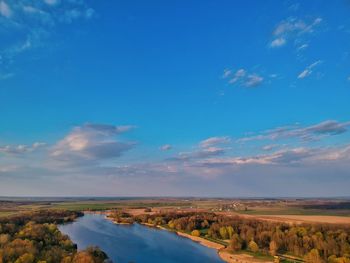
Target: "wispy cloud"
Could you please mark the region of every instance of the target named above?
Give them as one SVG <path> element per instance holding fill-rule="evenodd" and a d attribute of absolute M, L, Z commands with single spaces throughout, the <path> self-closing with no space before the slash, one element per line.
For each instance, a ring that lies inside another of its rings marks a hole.
<path fill-rule="evenodd" d="M 55 5 L 59 3 L 59 0 L 44 0 L 45 3 L 49 5 Z"/>
<path fill-rule="evenodd" d="M 263 83 L 264 78 L 256 74 L 249 74 L 247 78 L 245 83 L 243 84 L 247 87 L 254 87 L 258 86 Z"/>
<path fill-rule="evenodd" d="M 46 145 L 46 143 L 40 142 L 36 142 L 31 145 L 26 145 L 22 144 L 18 145 L 10 145 L 0 146 L 0 154 L 1 154 L 20 155 L 26 153 L 32 152 Z"/>
<path fill-rule="evenodd" d="M 225 69 L 223 74 L 223 78 L 228 79 L 228 83 L 233 85 L 236 84 L 243 87 L 256 87 L 262 84 L 264 80 L 262 76 L 257 73 L 250 73 L 246 70 L 242 68 L 234 72 L 234 71 L 227 69 Z"/>
<path fill-rule="evenodd" d="M 14 77 L 14 73 L 0 73 L 0 80 L 6 80 L 11 78 Z"/>
<path fill-rule="evenodd" d="M 295 18 L 289 18 L 285 20 L 280 22 L 274 29 L 272 34 L 273 38 L 270 43 L 270 47 L 274 48 L 279 47 L 286 45 L 288 41 L 293 40 L 298 40 L 304 35 L 313 33 L 318 25 L 322 22 L 322 18 L 319 17 L 307 22 L 301 19 Z"/>
<path fill-rule="evenodd" d="M 0 55 L 1 59 L 0 70 L 0 74 L 10 74 L 9 69 L 18 55 L 33 49 L 48 45 L 50 37 L 53 33 L 55 28 L 61 24 L 69 24 L 79 19 L 83 19 L 88 20 L 94 16 L 95 12 L 92 8 L 87 5 L 84 0 L 78 1 L 66 1 L 62 2 L 57 0 L 33 1 L 27 1 L 23 0 L 15 1 L 10 1 L 0 0 L 0 22 L 3 29 L 0 33 L 0 38 L 5 38 L 9 40 L 0 50 Z"/>
<path fill-rule="evenodd" d="M 278 38 L 277 38 L 273 40 L 270 44 L 270 45 L 272 48 L 276 47 L 280 47 L 285 45 L 286 43 L 286 39 L 282 37 Z"/>
<path fill-rule="evenodd" d="M 322 63 L 322 62 L 323 61 L 319 60 L 315 62 L 306 67 L 298 76 L 298 79 L 303 79 L 311 75 L 313 71 L 314 68 Z"/>
<path fill-rule="evenodd" d="M 211 164 L 216 164 L 229 165 L 227 164 L 240 165 L 258 164 L 269 165 L 288 165 L 312 163 L 313 164 L 328 161 L 350 160 L 350 145 L 344 145 L 337 147 L 311 148 L 304 147 L 294 148 L 280 150 L 267 154 L 256 155 L 245 157 L 223 158 L 218 158 L 202 161 Z"/>
<path fill-rule="evenodd" d="M 168 151 L 172 149 L 172 145 L 168 144 L 164 144 L 166 145 L 162 145 L 159 149 L 162 151 Z"/>
<path fill-rule="evenodd" d="M 271 130 L 265 131 L 257 135 L 248 137 L 241 138 L 236 142 L 243 142 L 259 140 L 270 140 L 287 139 L 296 138 L 305 141 L 317 140 L 321 138 L 326 136 L 337 135 L 347 132 L 350 125 L 350 121 L 346 122 L 340 122 L 332 120 L 328 120 L 317 124 L 305 127 L 300 127 L 299 125 L 285 126 L 281 127 Z"/>
<path fill-rule="evenodd" d="M 302 45 L 298 46 L 297 51 L 302 51 L 308 48 L 309 45 L 304 43 L 305 44 L 300 44 Z"/>
<path fill-rule="evenodd" d="M 166 160 L 173 161 L 190 161 L 194 159 L 201 159 L 216 156 L 224 154 L 226 150 L 224 148 L 216 147 L 207 147 L 209 148 L 198 149 L 194 151 L 188 152 L 180 152 L 178 155 L 171 158 L 169 158 Z"/>
<path fill-rule="evenodd" d="M 226 136 L 220 136 L 222 137 L 217 136 L 215 137 L 211 137 L 204 140 L 199 143 L 200 147 L 204 148 L 218 145 L 223 144 L 227 144 L 231 142 L 231 141 L 230 137 Z"/>
<path fill-rule="evenodd" d="M 0 1 L 0 14 L 5 17 L 8 18 L 10 18 L 11 17 L 13 13 L 9 5 L 4 1 Z"/>

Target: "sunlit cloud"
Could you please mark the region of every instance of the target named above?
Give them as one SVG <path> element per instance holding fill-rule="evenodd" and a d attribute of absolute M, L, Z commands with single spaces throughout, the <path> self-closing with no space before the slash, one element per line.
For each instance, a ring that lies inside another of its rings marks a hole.
<path fill-rule="evenodd" d="M 51 151 L 51 155 L 54 159 L 66 162 L 82 162 L 86 161 L 88 162 L 119 157 L 128 150 L 132 149 L 136 142 L 126 141 L 120 141 L 116 139 L 116 136 L 131 130 L 134 126 L 117 126 L 101 124 L 85 124 L 85 125 L 76 127 L 67 135 L 53 146 Z"/>

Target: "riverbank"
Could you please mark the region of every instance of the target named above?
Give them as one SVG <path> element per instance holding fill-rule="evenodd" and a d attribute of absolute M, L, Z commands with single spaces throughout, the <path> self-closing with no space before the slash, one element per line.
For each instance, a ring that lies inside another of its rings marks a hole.
<path fill-rule="evenodd" d="M 274 261 L 269 261 L 255 258 L 251 255 L 242 253 L 243 254 L 233 254 L 228 251 L 226 246 L 223 245 L 206 239 L 202 237 L 199 237 L 193 236 L 187 233 L 176 231 L 173 232 L 177 234 L 177 235 L 190 239 L 193 241 L 198 243 L 206 247 L 211 248 L 216 250 L 220 258 L 227 263 L 270 263 Z M 150 227 L 155 227 L 159 229 L 164 230 L 170 231 L 170 230 L 164 227 L 160 226 L 155 226 L 152 224 L 146 223 L 141 224 Z"/>
<path fill-rule="evenodd" d="M 228 251 L 227 252 L 227 247 L 218 243 L 205 239 L 205 238 L 193 236 L 189 234 L 181 232 L 175 232 L 180 236 L 185 237 L 190 239 L 201 244 L 201 245 L 205 246 L 209 248 L 216 249 L 218 254 L 222 260 L 228 263 L 269 263 L 273 261 L 271 261 L 261 260 L 253 257 L 253 256 L 246 254 L 233 254 Z"/>
<path fill-rule="evenodd" d="M 227 251 L 227 247 L 221 244 L 209 240 L 202 237 L 193 236 L 187 233 L 176 231 L 173 232 L 180 236 L 187 238 L 204 246 L 216 250 L 220 258 L 227 263 L 269 263 L 273 262 L 259 259 L 247 254 L 233 254 Z M 161 230 L 171 231 L 171 230 L 162 226 L 145 223 L 140 224 L 149 227 L 157 228 Z M 113 220 L 113 218 L 109 217 L 109 212 L 105 212 L 105 218 L 115 224 L 124 225 L 130 225 L 130 223 L 120 223 Z"/>

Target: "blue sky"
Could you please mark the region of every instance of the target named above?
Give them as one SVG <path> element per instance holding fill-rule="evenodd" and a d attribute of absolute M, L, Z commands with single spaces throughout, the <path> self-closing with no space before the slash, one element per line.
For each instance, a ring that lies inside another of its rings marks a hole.
<path fill-rule="evenodd" d="M 349 194 L 350 124 L 350 3 L 346 1 L 109 1 L 68 0 L 0 0 L 0 195 L 109 195 L 266 196 L 343 196 Z"/>

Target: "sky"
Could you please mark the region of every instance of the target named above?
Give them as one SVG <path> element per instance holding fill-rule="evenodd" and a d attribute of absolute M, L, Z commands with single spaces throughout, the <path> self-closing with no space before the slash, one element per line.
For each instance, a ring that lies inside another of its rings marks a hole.
<path fill-rule="evenodd" d="M 52 0 L 0 0 L 0 196 L 200 196 L 223 197 L 321 197 L 350 196 L 350 0 L 327 1 L 313 0 L 306 1 L 212 0 L 170 1 Z"/>

